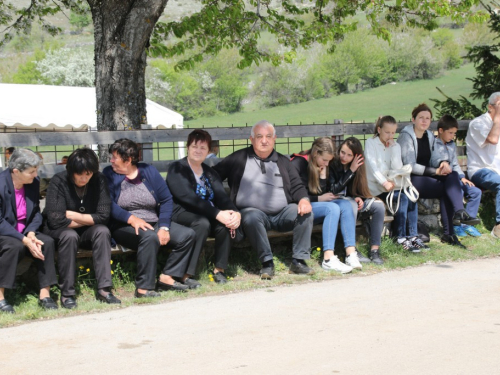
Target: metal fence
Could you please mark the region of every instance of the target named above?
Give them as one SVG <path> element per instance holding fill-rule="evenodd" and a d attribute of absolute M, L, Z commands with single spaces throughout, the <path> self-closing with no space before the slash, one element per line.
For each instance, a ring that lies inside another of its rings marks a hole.
<path fill-rule="evenodd" d="M 41 153 L 45 164 L 58 164 L 64 155 L 69 155 L 74 149 L 85 146 L 97 149 L 97 145 L 111 144 L 118 138 L 129 138 L 143 145 L 143 160 L 147 162 L 169 161 L 178 159 L 183 153 L 188 134 L 194 129 L 185 128 L 185 129 L 146 130 L 103 132 L 25 132 L 0 134 L 0 146 L 2 150 L 0 156 L 3 162 L 6 147 L 27 147 Z M 364 145 L 365 140 L 373 135 L 375 123 L 337 123 L 315 124 L 275 125 L 277 137 L 276 146 L 277 151 L 284 154 L 291 154 L 309 148 L 313 140 L 320 136 L 329 136 L 333 138 L 338 146 L 345 137 L 354 136 L 360 139 Z M 243 126 L 239 127 L 202 128 L 210 133 L 214 140 L 219 140 L 220 146 L 219 157 L 224 157 L 237 150 L 249 146 L 250 126 Z M 459 122 L 459 130 L 466 130 L 470 121 L 463 120 Z M 411 122 L 399 122 L 398 127 L 398 132 Z M 431 129 L 435 129 L 437 122 L 431 123 Z"/>

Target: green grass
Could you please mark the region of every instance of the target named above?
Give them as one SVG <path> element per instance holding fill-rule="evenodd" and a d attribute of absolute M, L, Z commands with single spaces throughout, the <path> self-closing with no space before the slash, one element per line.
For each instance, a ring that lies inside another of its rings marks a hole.
<path fill-rule="evenodd" d="M 391 115 L 400 121 L 409 121 L 412 108 L 420 103 L 425 102 L 432 106 L 431 98 L 444 99 L 436 89 L 437 86 L 448 95 L 456 98 L 460 95 L 467 97 L 472 90 L 472 82 L 465 78 L 475 76 L 475 71 L 472 64 L 467 64 L 456 70 L 448 71 L 442 76 L 433 80 L 423 80 L 390 84 L 376 88 L 352 94 L 348 94 L 291 105 L 259 110 L 246 111 L 224 116 L 218 116 L 187 121 L 183 123 L 190 128 L 209 127 L 223 127 L 252 125 L 260 120 L 265 119 L 277 125 L 292 124 L 317 124 L 332 123 L 334 119 L 341 119 L 347 122 L 351 120 L 357 122 L 363 121 L 374 122 L 379 115 Z"/>
<path fill-rule="evenodd" d="M 334 280 L 346 277 L 356 277 L 430 264 L 438 264 L 500 256 L 499 242 L 491 237 L 485 227 L 479 226 L 483 236 L 477 239 L 469 237 L 462 241 L 470 250 L 463 250 L 440 242 L 438 237 L 432 236 L 429 251 L 418 254 L 414 254 L 404 251 L 387 238 L 382 239 L 381 254 L 385 261 L 384 266 L 377 266 L 372 264 L 364 265 L 362 271 L 356 271 L 348 275 L 342 275 L 332 272 L 327 272 L 321 269 L 322 254 L 315 245 L 312 250 L 312 259 L 307 262 L 316 271 L 313 276 L 287 274 L 290 261 L 290 239 L 279 242 L 272 240 L 277 275 L 270 281 L 260 280 L 258 276 L 259 264 L 254 252 L 244 246 L 232 252 L 230 260 L 230 268 L 226 271 L 232 279 L 225 285 L 219 285 L 209 280 L 209 271 L 212 266 L 209 262 L 199 276 L 202 288 L 182 294 L 167 292 L 162 293 L 162 297 L 157 299 L 137 299 L 133 298 L 134 285 L 132 281 L 135 265 L 133 254 L 114 258 L 113 268 L 115 272 L 113 276 L 116 294 L 123 302 L 120 306 L 103 304 L 95 300 L 93 273 L 87 274 L 86 267 L 80 271 L 77 300 L 79 308 L 72 310 L 43 311 L 37 304 L 37 293 L 33 286 L 30 290 L 22 281 L 17 291 L 8 291 L 7 298 L 15 306 L 16 314 L 0 314 L 0 327 L 5 327 L 22 324 L 29 321 L 44 320 L 104 311 L 116 310 L 139 304 L 158 304 L 201 296 L 220 295 L 264 288 L 268 289 L 284 285 L 300 284 L 328 280 Z M 366 254 L 369 246 L 365 243 L 359 243 L 359 249 Z M 58 298 L 58 290 L 54 286 L 52 290 L 54 298 Z M 164 262 L 164 254 L 160 254 L 159 264 Z M 313 241 L 317 246 L 318 237 L 313 237 Z M 87 260 L 88 267 L 91 267 L 91 261 Z"/>

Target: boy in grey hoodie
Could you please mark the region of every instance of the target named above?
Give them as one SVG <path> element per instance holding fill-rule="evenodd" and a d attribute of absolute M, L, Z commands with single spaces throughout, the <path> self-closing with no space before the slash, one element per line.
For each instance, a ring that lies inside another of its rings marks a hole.
<path fill-rule="evenodd" d="M 452 115 L 444 115 L 438 122 L 437 128 L 439 136 L 434 139 L 431 150 L 432 150 L 430 165 L 435 168 L 440 167 L 442 162 L 447 162 L 453 171 L 457 172 L 459 176 L 463 193 L 468 202 L 466 208 L 467 213 L 473 218 L 476 218 L 477 216 L 482 194 L 481 190 L 474 185 L 471 181 L 466 178 L 464 173 L 459 165 L 457 157 L 456 145 L 454 139 L 458 130 L 458 122 Z M 473 236 L 481 236 L 480 232 L 474 227 L 470 225 L 462 224 L 459 226 L 454 226 L 456 236 L 466 236 L 467 234 Z"/>

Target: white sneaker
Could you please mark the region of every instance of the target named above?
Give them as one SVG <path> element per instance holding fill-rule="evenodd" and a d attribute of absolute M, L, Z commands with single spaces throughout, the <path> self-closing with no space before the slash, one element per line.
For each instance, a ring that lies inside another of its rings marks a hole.
<path fill-rule="evenodd" d="M 360 262 L 358 257 L 357 252 L 353 252 L 352 254 L 347 257 L 346 258 L 346 264 L 354 269 L 358 269 L 361 270 L 362 268 L 362 266 Z"/>
<path fill-rule="evenodd" d="M 349 266 L 343 263 L 339 260 L 337 256 L 334 255 L 329 261 L 327 264 L 324 260 L 322 263 L 322 267 L 324 270 L 331 271 L 336 271 L 341 273 L 344 274 L 350 273 L 352 271 L 352 267 Z"/>

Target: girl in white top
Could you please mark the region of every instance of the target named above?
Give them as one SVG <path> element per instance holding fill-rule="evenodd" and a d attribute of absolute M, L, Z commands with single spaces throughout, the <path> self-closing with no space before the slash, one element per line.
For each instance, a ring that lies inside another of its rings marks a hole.
<path fill-rule="evenodd" d="M 386 174 L 388 171 L 402 168 L 403 164 L 401 156 L 401 148 L 399 144 L 394 141 L 394 136 L 397 130 L 397 124 L 395 119 L 391 116 L 380 116 L 376 124 L 374 137 L 365 141 L 365 155 L 368 184 L 371 193 L 385 201 L 388 193 L 394 189 L 394 183 L 386 179 Z M 397 238 L 397 242 L 406 250 L 419 253 L 421 249 L 428 249 L 427 245 L 418 237 L 417 223 L 418 221 L 418 209 L 417 204 L 408 199 L 407 196 L 399 191 L 394 191 L 393 199 L 395 202 L 400 194 L 400 204 L 398 209 L 394 216 L 393 229 L 393 235 Z"/>

